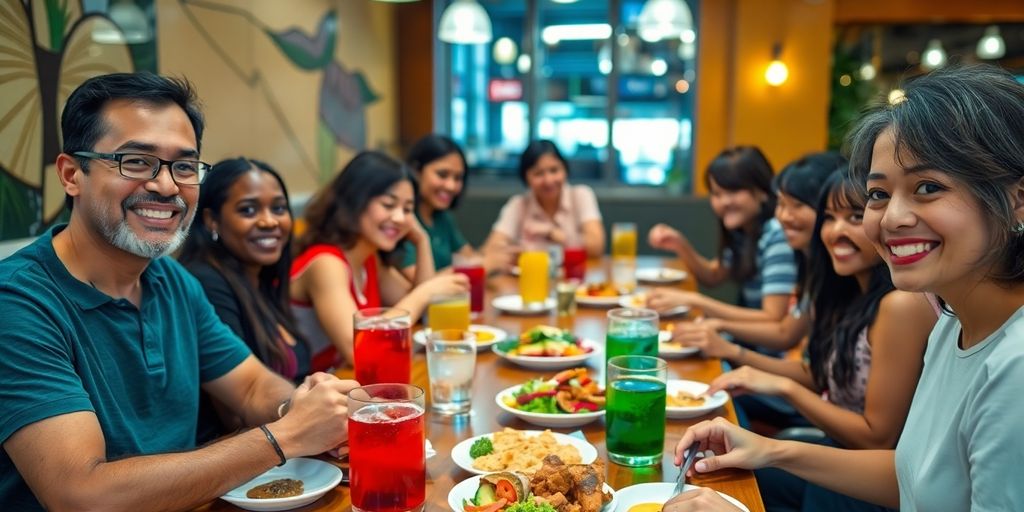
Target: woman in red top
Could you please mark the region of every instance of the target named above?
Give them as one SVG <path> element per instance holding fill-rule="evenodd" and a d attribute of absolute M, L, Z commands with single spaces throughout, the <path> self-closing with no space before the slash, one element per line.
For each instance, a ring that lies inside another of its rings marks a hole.
<path fill-rule="evenodd" d="M 414 196 L 410 173 L 404 165 L 380 152 L 366 151 L 357 155 L 338 176 L 312 199 L 306 210 L 307 230 L 297 241 L 298 254 L 292 266 L 290 295 L 298 325 L 312 345 L 314 371 L 342 364 L 351 365 L 353 358 L 353 315 L 357 310 L 370 307 L 393 306 L 409 311 L 413 322 L 420 317 L 433 294 L 449 294 L 468 290 L 468 280 L 461 274 L 435 275 L 430 241 L 413 216 Z M 408 240 L 416 251 L 416 266 L 412 281 L 401 274 L 395 265 L 402 261 L 402 240 Z"/>

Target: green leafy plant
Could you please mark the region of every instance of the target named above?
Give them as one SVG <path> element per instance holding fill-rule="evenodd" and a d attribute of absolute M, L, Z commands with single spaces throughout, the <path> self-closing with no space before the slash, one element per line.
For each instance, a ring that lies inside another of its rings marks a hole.
<path fill-rule="evenodd" d="M 837 150 L 841 148 L 847 134 L 866 107 L 878 93 L 878 87 L 874 82 L 860 79 L 859 74 L 860 67 L 866 62 L 863 58 L 860 45 L 845 43 L 844 31 L 840 29 L 833 52 L 833 64 L 831 80 L 831 99 L 829 119 L 828 148 Z"/>

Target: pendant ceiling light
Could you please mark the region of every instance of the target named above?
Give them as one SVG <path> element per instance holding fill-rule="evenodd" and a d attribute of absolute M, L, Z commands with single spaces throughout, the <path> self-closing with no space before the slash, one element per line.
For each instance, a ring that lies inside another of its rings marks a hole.
<path fill-rule="evenodd" d="M 647 0 L 642 9 L 638 18 L 637 25 L 638 35 L 647 42 L 655 42 L 665 39 L 682 37 L 685 32 L 693 32 L 693 20 L 691 11 L 684 0 Z"/>
<path fill-rule="evenodd" d="M 930 40 L 922 57 L 921 65 L 923 69 L 930 71 L 945 66 L 947 62 L 947 55 L 939 39 Z"/>
<path fill-rule="evenodd" d="M 489 42 L 493 39 L 491 22 L 484 8 L 474 0 L 454 0 L 443 12 L 439 22 L 438 37 L 441 41 L 454 44 L 480 44 Z"/>
<path fill-rule="evenodd" d="M 993 25 L 986 29 L 984 35 L 977 44 L 976 53 L 979 58 L 989 60 L 1002 58 L 1005 54 L 1006 50 L 1004 39 L 1000 35 L 999 26 Z"/>

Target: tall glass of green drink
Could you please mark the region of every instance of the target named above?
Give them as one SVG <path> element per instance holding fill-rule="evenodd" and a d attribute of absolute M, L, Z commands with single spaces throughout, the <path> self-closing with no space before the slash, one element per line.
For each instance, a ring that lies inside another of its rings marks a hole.
<path fill-rule="evenodd" d="M 614 463 L 629 466 L 647 466 L 661 463 L 665 435 L 667 363 L 658 357 L 626 355 L 613 357 L 606 366 L 606 446 L 609 458 Z"/>
<path fill-rule="evenodd" d="M 618 308 L 608 311 L 608 325 L 606 337 L 606 363 L 612 358 L 619 355 L 643 355 L 656 357 L 658 353 L 659 318 L 657 313 L 651 309 L 633 308 Z"/>

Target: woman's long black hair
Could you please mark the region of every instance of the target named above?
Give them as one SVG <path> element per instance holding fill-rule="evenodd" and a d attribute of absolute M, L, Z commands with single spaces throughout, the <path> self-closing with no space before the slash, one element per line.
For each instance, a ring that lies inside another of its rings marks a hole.
<path fill-rule="evenodd" d="M 808 347 L 811 374 L 818 389 L 828 389 L 828 360 L 834 352 L 835 358 L 831 371 L 833 380 L 840 386 L 853 385 L 856 374 L 855 350 L 860 333 L 875 321 L 882 298 L 895 289 L 887 266 L 881 260 L 872 268 L 867 290 L 862 292 L 854 276 L 841 276 L 836 273 L 820 233 L 826 217 L 825 208 L 848 208 L 856 210 L 864 210 L 866 194 L 863 183 L 852 179 L 845 166 L 827 178 L 817 205 L 817 218 L 810 245 L 808 287 L 813 303 L 813 318 Z"/>
<path fill-rule="evenodd" d="M 845 164 L 845 160 L 839 152 L 833 151 L 826 151 L 807 154 L 783 168 L 775 177 L 772 184 L 773 189 L 797 200 L 811 208 L 816 208 L 820 196 L 826 180 L 835 171 Z M 799 301 L 804 296 L 807 289 L 808 272 L 807 267 L 807 252 L 799 250 L 794 250 L 794 255 L 797 266 L 797 284 L 796 295 Z"/>
<path fill-rule="evenodd" d="M 231 188 L 245 174 L 255 169 L 275 177 L 288 203 L 288 193 L 282 178 L 272 167 L 261 161 L 239 157 L 222 161 L 214 165 L 200 189 L 200 195 L 196 211 L 200 218 L 193 222 L 180 258 L 183 263 L 203 262 L 218 270 L 224 277 L 240 305 L 243 317 L 252 330 L 253 340 L 246 340 L 255 347 L 256 355 L 271 368 L 282 369 L 286 363 L 286 354 L 277 328 L 282 327 L 299 343 L 307 343 L 297 327 L 289 306 L 289 272 L 292 260 L 291 252 L 292 238 L 290 232 L 278 262 L 261 268 L 258 278 L 258 289 L 254 289 L 246 275 L 241 260 L 227 248 L 226 244 L 214 241 L 211 232 L 201 218 L 204 211 L 209 210 L 214 218 L 220 218 Z M 290 202 L 287 210 L 291 216 Z"/>
<path fill-rule="evenodd" d="M 334 179 L 318 192 L 306 207 L 305 215 L 308 230 L 296 241 L 296 252 L 300 253 L 315 244 L 329 244 L 350 250 L 356 243 L 360 234 L 359 222 L 361 216 L 375 197 L 385 194 L 393 186 L 402 181 L 414 182 L 411 172 L 406 165 L 379 151 L 361 151 L 345 166 Z M 393 251 L 377 251 L 384 265 L 398 265 L 404 253 L 403 243 L 398 243 Z"/>
<path fill-rule="evenodd" d="M 424 166 L 452 154 L 457 155 L 461 160 L 464 171 L 462 178 L 462 187 L 459 193 L 452 200 L 449 208 L 453 210 L 457 207 L 462 196 L 467 191 L 469 170 L 464 153 L 455 141 L 448 137 L 438 134 L 431 134 L 423 137 L 413 144 L 406 157 L 406 163 L 416 174 L 417 179 L 412 181 L 417 205 L 420 201 L 418 180 L 421 179 Z"/>
<path fill-rule="evenodd" d="M 711 179 L 721 188 L 732 191 L 742 190 L 761 191 L 766 198 L 762 205 L 758 216 L 755 220 L 752 232 L 744 233 L 739 230 L 728 230 L 719 218 L 720 242 L 718 255 L 720 259 L 724 258 L 727 248 L 731 253 L 731 259 L 728 263 L 730 276 L 735 280 L 741 282 L 751 278 L 756 272 L 756 261 L 758 242 L 762 233 L 763 224 L 774 215 L 776 198 L 771 188 L 773 173 L 771 165 L 760 149 L 754 146 L 739 146 L 724 150 L 709 164 L 706 175 L 706 183 L 709 190 Z"/>

